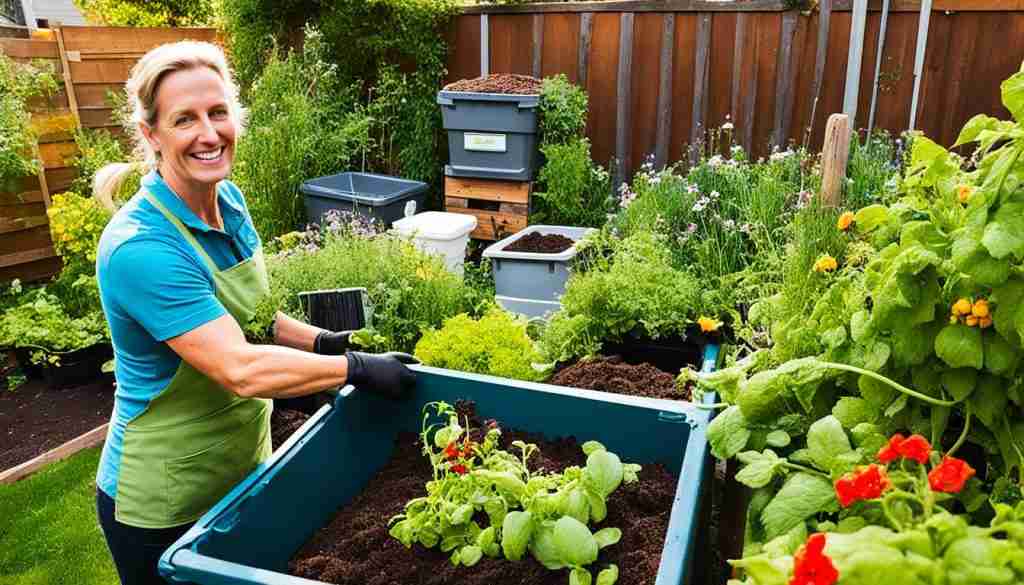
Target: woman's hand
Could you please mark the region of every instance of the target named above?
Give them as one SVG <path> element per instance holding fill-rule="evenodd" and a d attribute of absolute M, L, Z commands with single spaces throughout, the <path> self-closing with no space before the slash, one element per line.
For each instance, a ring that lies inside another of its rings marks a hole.
<path fill-rule="evenodd" d="M 324 330 L 319 333 L 315 339 L 313 347 L 313 352 L 322 355 L 344 355 L 351 347 L 351 336 L 355 331 L 345 331 L 335 332 Z"/>
<path fill-rule="evenodd" d="M 406 353 L 392 352 L 381 354 L 373 354 L 353 351 L 349 351 L 345 353 L 348 363 L 348 376 L 347 383 L 351 384 L 357 388 L 364 388 L 392 399 L 399 399 L 408 396 L 414 388 L 416 380 L 415 374 L 404 364 L 420 363 L 416 358 Z"/>

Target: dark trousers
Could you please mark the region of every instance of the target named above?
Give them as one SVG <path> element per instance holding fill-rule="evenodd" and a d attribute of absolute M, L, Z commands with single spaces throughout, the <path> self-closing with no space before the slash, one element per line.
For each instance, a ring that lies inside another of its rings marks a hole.
<path fill-rule="evenodd" d="M 160 576 L 157 567 L 159 558 L 164 551 L 189 529 L 190 525 L 160 529 L 150 529 L 134 527 L 120 523 L 115 519 L 114 500 L 98 488 L 96 500 L 98 519 L 118 572 L 122 585 L 167 585 L 166 581 Z"/>

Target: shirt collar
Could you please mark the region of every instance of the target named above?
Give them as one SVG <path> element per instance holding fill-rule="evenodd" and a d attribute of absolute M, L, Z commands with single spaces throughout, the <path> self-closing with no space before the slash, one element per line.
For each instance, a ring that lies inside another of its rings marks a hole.
<path fill-rule="evenodd" d="M 202 221 L 169 186 L 157 171 L 153 170 L 143 177 L 142 186 L 155 196 L 160 202 L 186 226 L 191 229 L 202 232 L 213 232 L 220 231 Z M 227 197 L 221 183 L 216 188 L 218 200 L 226 233 L 234 235 L 243 222 L 244 212 L 239 204 Z"/>

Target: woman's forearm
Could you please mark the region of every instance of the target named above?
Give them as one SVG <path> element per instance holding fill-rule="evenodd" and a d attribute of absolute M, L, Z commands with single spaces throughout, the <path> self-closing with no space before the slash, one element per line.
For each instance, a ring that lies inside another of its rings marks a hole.
<path fill-rule="evenodd" d="M 291 348 L 271 345 L 249 345 L 238 350 L 239 355 L 228 357 L 233 363 L 229 376 L 229 390 L 242 397 L 285 398 L 301 396 L 343 385 L 348 377 L 348 364 L 345 356 L 323 356 Z"/>
<path fill-rule="evenodd" d="M 274 333 L 274 344 L 309 352 L 313 351 L 316 337 L 324 330 L 293 318 L 281 312 L 277 312 L 275 320 Z"/>

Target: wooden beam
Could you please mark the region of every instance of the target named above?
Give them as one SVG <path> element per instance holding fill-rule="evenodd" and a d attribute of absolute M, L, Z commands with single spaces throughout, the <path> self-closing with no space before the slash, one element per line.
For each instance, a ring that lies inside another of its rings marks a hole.
<path fill-rule="evenodd" d="M 0 484 L 9 484 L 25 478 L 39 470 L 53 463 L 66 459 L 82 450 L 96 446 L 104 442 L 107 432 L 109 423 L 105 423 L 99 427 L 81 435 L 35 458 L 0 473 Z"/>
<path fill-rule="evenodd" d="M 0 268 L 17 265 L 53 257 L 55 257 L 56 253 L 52 245 L 41 248 L 0 255 Z"/>
<path fill-rule="evenodd" d="M 658 98 L 658 105 L 655 152 L 655 168 L 661 168 L 665 166 L 668 160 L 669 144 L 672 131 L 672 110 L 673 64 L 675 21 L 675 13 L 666 13 L 664 17 L 659 74 L 660 84 Z"/>
<path fill-rule="evenodd" d="M 557 12 L 565 13 L 582 12 L 781 12 L 786 10 L 786 2 L 779 0 L 746 0 L 742 2 L 724 2 L 720 0 L 608 0 L 604 1 L 558 2 L 533 2 L 518 4 L 493 4 L 465 6 L 461 10 L 461 14 L 491 14 Z"/>
<path fill-rule="evenodd" d="M 578 57 L 578 76 L 579 84 L 582 88 L 587 89 L 589 58 L 593 25 L 593 12 L 583 12 L 580 17 L 580 35 Z"/>
<path fill-rule="evenodd" d="M 31 39 L 22 39 L 0 38 L 0 52 L 14 59 L 51 59 L 55 60 L 60 58 L 58 46 L 56 42 Z"/>
<path fill-rule="evenodd" d="M 75 119 L 77 127 L 81 128 L 81 121 L 79 116 L 78 105 L 71 71 L 65 47 L 63 31 L 63 27 L 58 27 L 55 31 L 62 66 L 65 89 L 69 102 L 69 107 Z"/>
<path fill-rule="evenodd" d="M 955 12 L 1017 12 L 1024 11 L 1024 0 L 937 0 L 933 2 L 932 11 Z M 922 4 L 921 0 L 892 0 L 889 12 L 918 12 Z M 854 0 L 835 0 L 832 10 L 844 12 L 852 11 Z M 882 0 L 869 0 L 868 12 L 880 12 L 882 5 Z"/>
<path fill-rule="evenodd" d="M 533 29 L 532 34 L 533 45 L 532 64 L 532 75 L 537 78 L 541 78 L 542 66 L 544 26 L 544 13 L 537 13 L 533 15 L 532 22 Z"/>
<path fill-rule="evenodd" d="M 822 205 L 828 207 L 837 207 L 841 205 L 850 147 L 850 135 L 849 116 L 836 113 L 829 117 L 826 127 L 822 151 L 822 181 L 819 195 Z"/>
<path fill-rule="evenodd" d="M 44 215 L 42 216 L 36 216 L 20 218 L 0 218 L 0 234 L 11 233 L 46 225 L 48 224 L 48 217 Z"/>
<path fill-rule="evenodd" d="M 532 182 L 522 182 L 485 179 L 461 178 L 445 176 L 445 196 L 449 198 L 458 198 L 513 203 L 529 204 Z"/>
<path fill-rule="evenodd" d="M 771 140 L 771 146 L 783 147 L 790 130 L 793 101 L 793 87 L 796 69 L 793 62 L 794 54 L 799 55 L 800 51 L 794 51 L 793 45 L 798 21 L 798 12 L 790 11 L 783 14 L 780 38 L 780 47 L 777 66 L 776 93 L 774 124 Z"/>
<path fill-rule="evenodd" d="M 631 168 L 632 106 L 632 73 L 632 64 L 634 16 L 633 12 L 623 12 L 620 17 L 620 35 L 617 88 L 616 143 L 616 155 L 618 162 L 616 181 L 616 188 L 626 180 L 626 174 Z"/>
<path fill-rule="evenodd" d="M 690 144 L 690 163 L 695 164 L 699 160 L 703 146 L 705 131 L 706 104 L 709 81 L 710 48 L 711 40 L 711 13 L 703 13 L 698 16 L 696 39 L 695 71 L 694 76 L 694 90 Z"/>

